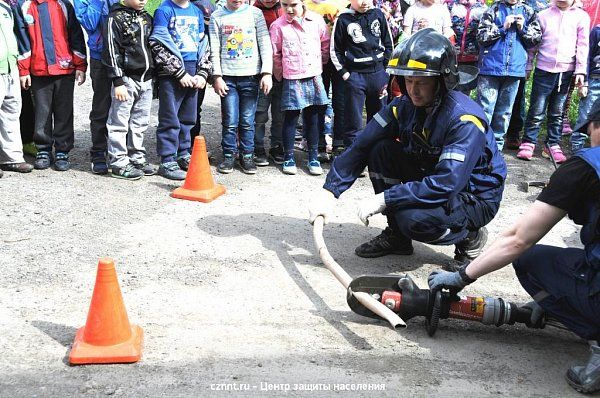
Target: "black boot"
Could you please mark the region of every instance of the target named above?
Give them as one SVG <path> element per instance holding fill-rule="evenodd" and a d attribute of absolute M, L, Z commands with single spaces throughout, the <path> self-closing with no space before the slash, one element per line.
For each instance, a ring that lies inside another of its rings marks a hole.
<path fill-rule="evenodd" d="M 597 342 L 590 346 L 591 355 L 586 366 L 575 366 L 570 368 L 567 372 L 566 377 L 569 385 L 579 392 L 584 393 L 592 393 L 600 391 L 600 347 Z"/>
<path fill-rule="evenodd" d="M 455 254 L 454 259 L 460 263 L 462 263 L 468 260 L 472 260 L 480 255 L 487 241 L 487 229 L 482 226 L 479 230 L 469 232 L 469 233 L 465 239 L 455 245 Z"/>
<path fill-rule="evenodd" d="M 372 258 L 379 257 L 391 254 L 406 255 L 412 255 L 414 250 L 411 239 L 394 233 L 391 228 L 387 227 L 382 233 L 368 242 L 362 244 L 355 249 L 355 254 L 364 258 Z"/>

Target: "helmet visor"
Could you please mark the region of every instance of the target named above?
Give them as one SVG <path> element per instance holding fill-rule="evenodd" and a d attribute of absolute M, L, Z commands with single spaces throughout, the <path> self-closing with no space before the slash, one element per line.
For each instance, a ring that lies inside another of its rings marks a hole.
<path fill-rule="evenodd" d="M 389 67 L 385 70 L 389 75 L 410 76 L 440 76 L 440 72 L 436 71 L 424 69 L 416 69 L 404 67 Z"/>

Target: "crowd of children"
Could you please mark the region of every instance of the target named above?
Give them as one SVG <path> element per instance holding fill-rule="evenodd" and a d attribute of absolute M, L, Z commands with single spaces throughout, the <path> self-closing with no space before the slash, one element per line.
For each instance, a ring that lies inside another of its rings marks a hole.
<path fill-rule="evenodd" d="M 47 0 L 0 0 L 2 39 L 0 43 L 0 170 L 22 172 L 52 167 L 60 172 L 70 169 L 69 153 L 74 146 L 73 101 L 75 83 L 84 84 L 89 63 L 93 92 L 90 128 L 92 145 L 90 155 L 93 173 L 133 180 L 156 173 L 168 179 L 183 180 L 189 165 L 193 137 L 200 133 L 203 99 L 208 83 L 221 98 L 222 142 L 223 159 L 216 170 L 230 174 L 237 164 L 245 174 L 255 174 L 258 166 L 267 166 L 272 159 L 287 174 L 297 174 L 294 150 L 300 115 L 308 154 L 307 169 L 310 174 L 322 174 L 321 161 L 342 152 L 362 130 L 364 107 L 368 121 L 380 110 L 387 98 L 396 93 L 385 70 L 394 46 L 420 29 L 433 28 L 449 38 L 456 47 L 460 68 L 479 67 L 478 79 L 457 88 L 468 94 L 477 86 L 476 97 L 489 120 L 500 148 L 518 149 L 519 159 L 532 160 L 542 124 L 545 119 L 547 134 L 541 154 L 561 163 L 567 159 L 561 147 L 561 131 L 567 126 L 569 94 L 575 88 L 580 98 L 578 120 L 583 120 L 600 94 L 600 25 L 590 29 L 590 17 L 575 0 L 530 1 L 499 0 L 486 4 L 481 0 L 255 0 L 252 5 L 243 0 L 164 0 L 151 16 L 145 9 L 145 0 Z M 158 167 L 149 164 L 143 138 L 148 128 L 153 95 L 158 98 L 157 153 L 161 161 Z M 585 145 L 585 132 L 574 131 L 570 140 L 573 152 Z M 529 112 L 525 113 L 525 84 L 532 74 Z M 324 134 L 332 134 L 332 153 L 328 153 Z M 32 166 L 24 161 L 23 152 L 36 155 Z M 84 40 L 83 28 L 88 33 L 87 49 Z M 271 124 L 267 141 L 269 109 Z"/>

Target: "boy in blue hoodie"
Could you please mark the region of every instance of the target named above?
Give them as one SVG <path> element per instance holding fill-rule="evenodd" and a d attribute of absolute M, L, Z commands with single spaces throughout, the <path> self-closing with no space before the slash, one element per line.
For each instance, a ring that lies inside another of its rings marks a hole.
<path fill-rule="evenodd" d="M 107 153 L 107 131 L 106 124 L 111 103 L 111 87 L 112 83 L 107 74 L 107 69 L 102 63 L 103 40 L 102 35 L 102 27 L 106 22 L 111 6 L 119 1 L 115 0 L 73 0 L 76 16 L 81 25 L 86 31 L 88 38 L 87 42 L 90 53 L 89 66 L 93 92 L 92 105 L 89 117 L 92 146 L 90 151 L 92 170 L 95 174 L 108 174 L 108 168 L 106 159 Z"/>
<path fill-rule="evenodd" d="M 154 27 L 149 41 L 159 79 L 159 105 L 158 126 L 156 131 L 157 141 L 157 151 L 161 161 L 158 173 L 167 179 L 178 180 L 185 179 L 191 156 L 190 150 L 191 144 L 190 132 L 197 120 L 197 90 L 204 88 L 212 67 L 209 60 L 208 40 L 204 28 L 204 17 L 202 11 L 187 0 L 165 0 L 154 13 Z"/>

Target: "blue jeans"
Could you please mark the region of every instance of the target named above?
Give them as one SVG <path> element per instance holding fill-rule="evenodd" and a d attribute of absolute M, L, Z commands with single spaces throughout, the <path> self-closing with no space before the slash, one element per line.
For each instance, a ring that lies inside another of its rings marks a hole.
<path fill-rule="evenodd" d="M 520 256 L 513 264 L 517 276 L 522 286 L 539 304 L 542 308 L 579 336 L 588 340 L 600 339 L 600 294 L 594 294 L 594 279 L 599 277 L 596 271 L 592 270 L 586 262 L 586 256 L 583 249 L 573 248 L 564 248 L 542 245 L 535 245 Z"/>
<path fill-rule="evenodd" d="M 477 90 L 478 91 L 477 100 L 487 117 L 495 137 L 498 148 L 501 152 L 504 146 L 504 137 L 507 131 L 510 120 L 512 109 L 518 90 L 520 78 L 511 76 L 501 76 L 479 75 Z"/>
<path fill-rule="evenodd" d="M 507 137 L 512 137 L 516 140 L 520 139 L 520 135 L 524 126 L 526 115 L 525 109 L 526 105 L 525 100 L 525 90 L 527 79 L 524 77 L 520 79 L 519 86 L 512 110 L 510 121 L 507 131 Z"/>
<path fill-rule="evenodd" d="M 242 154 L 252 154 L 254 150 L 254 137 L 255 131 L 254 127 L 259 85 L 257 76 L 222 76 L 229 89 L 225 97 L 221 98 L 222 128 L 222 139 L 221 143 L 224 155 L 234 155 L 238 153 L 237 135 L 239 127 L 239 147 Z"/>
<path fill-rule="evenodd" d="M 536 68 L 534 74 L 533 83 L 530 98 L 530 105 L 525 123 L 523 142 L 537 144 L 538 135 L 542 122 L 546 117 L 547 135 L 546 143 L 550 146 L 559 144 L 561 137 L 563 118 L 562 116 L 573 72 L 553 73 Z"/>
<path fill-rule="evenodd" d="M 343 146 L 344 127 L 345 121 L 344 117 L 345 105 L 345 92 L 346 90 L 344 81 L 330 60 L 324 67 L 323 74 L 323 82 L 326 90 L 329 94 L 331 87 L 331 92 L 330 96 L 331 100 L 331 105 L 333 117 L 333 146 Z M 326 114 L 329 114 L 329 109 Z"/>
<path fill-rule="evenodd" d="M 600 78 L 589 77 L 588 86 L 588 93 L 586 97 L 580 99 L 576 126 L 586 120 L 593 105 L 600 97 Z M 585 131 L 573 131 L 571 138 L 571 145 L 572 153 L 584 147 L 585 142 L 587 138 L 587 130 Z"/>
<path fill-rule="evenodd" d="M 264 151 L 265 147 L 266 124 L 269 119 L 269 107 L 271 110 L 270 147 L 272 148 L 282 144 L 282 138 L 283 114 L 281 110 L 281 97 L 282 83 L 273 79 L 273 87 L 268 95 L 264 95 L 262 91 L 258 93 L 258 99 L 255 116 L 255 128 L 254 143 L 255 151 L 261 153 Z"/>

